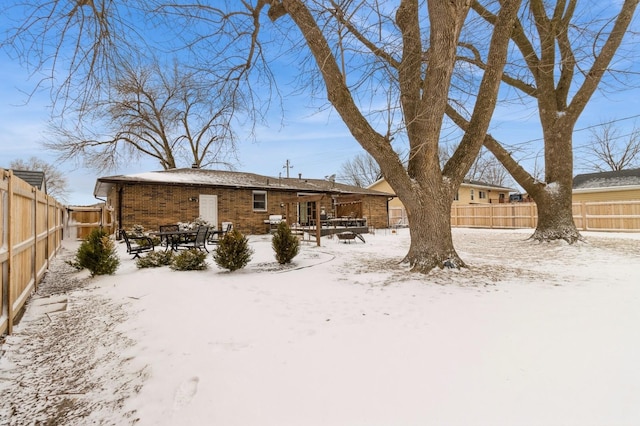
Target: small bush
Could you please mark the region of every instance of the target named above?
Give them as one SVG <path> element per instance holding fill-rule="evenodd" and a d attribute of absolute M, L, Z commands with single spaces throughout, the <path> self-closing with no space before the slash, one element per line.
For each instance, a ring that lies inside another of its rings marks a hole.
<path fill-rule="evenodd" d="M 132 226 L 129 232 L 131 232 L 131 234 L 137 236 L 141 236 L 145 235 L 145 231 L 144 226 L 137 224 Z"/>
<path fill-rule="evenodd" d="M 236 229 L 233 229 L 222 237 L 216 249 L 213 254 L 214 261 L 219 266 L 230 271 L 234 271 L 245 267 L 251 259 L 253 252 L 253 250 L 249 247 L 247 238 Z"/>
<path fill-rule="evenodd" d="M 119 259 L 113 242 L 105 231 L 101 229 L 94 229 L 82 243 L 77 251 L 75 261 L 71 263 L 77 268 L 85 268 L 89 270 L 92 276 L 99 275 L 110 275 L 116 272 L 119 265 Z"/>
<path fill-rule="evenodd" d="M 196 249 L 189 249 L 184 251 L 183 251 L 178 254 L 173 256 L 173 260 L 171 264 L 171 269 L 179 271 L 196 270 L 203 270 L 207 268 L 206 259 L 206 253 L 200 250 Z"/>
<path fill-rule="evenodd" d="M 139 258 L 136 262 L 136 266 L 140 269 L 145 268 L 151 268 L 171 265 L 174 259 L 174 255 L 172 251 L 154 251 L 147 253 L 147 255 Z"/>
<path fill-rule="evenodd" d="M 275 252 L 275 257 L 279 264 L 285 264 L 290 263 L 293 258 L 299 253 L 299 242 L 297 237 L 291 233 L 290 229 L 286 222 L 280 222 L 276 231 L 272 239 L 272 247 Z"/>

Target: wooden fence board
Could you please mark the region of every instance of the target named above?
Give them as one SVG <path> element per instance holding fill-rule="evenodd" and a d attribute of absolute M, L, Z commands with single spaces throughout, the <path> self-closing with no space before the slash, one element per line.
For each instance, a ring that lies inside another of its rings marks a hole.
<path fill-rule="evenodd" d="M 0 169 L 1 180 L 0 185 L 0 283 L 2 290 L 2 297 L 0 301 L 0 334 L 12 332 L 13 323 L 49 267 L 49 263 L 60 248 L 62 240 L 64 208 L 59 202 L 13 175 L 11 171 Z"/>
<path fill-rule="evenodd" d="M 535 228 L 537 224 L 537 208 L 535 203 L 512 203 L 505 204 L 452 205 L 451 223 L 453 227 L 473 227 L 511 229 L 522 228 Z M 640 200 L 613 202 L 586 202 L 574 203 L 572 207 L 575 226 L 580 230 L 627 232 L 640 232 Z"/>

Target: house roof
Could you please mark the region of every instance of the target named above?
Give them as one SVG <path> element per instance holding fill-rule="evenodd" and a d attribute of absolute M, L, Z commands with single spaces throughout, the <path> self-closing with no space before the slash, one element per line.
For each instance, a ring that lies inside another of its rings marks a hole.
<path fill-rule="evenodd" d="M 464 179 L 460 186 L 467 186 L 480 187 L 490 189 L 494 189 L 502 191 L 511 192 L 516 191 L 515 189 L 501 186 L 499 185 L 492 184 L 481 181 L 465 179 Z"/>
<path fill-rule="evenodd" d="M 36 187 L 37 189 L 46 191 L 45 180 L 45 176 L 44 172 L 40 171 L 20 170 L 12 170 L 13 175 L 23 180 L 32 186 Z"/>
<path fill-rule="evenodd" d="M 503 187 L 498 185 L 490 184 L 485 182 L 474 180 L 464 179 L 460 186 L 467 186 L 499 190 L 497 191 L 513 192 L 517 190 L 511 188 Z M 373 187 L 381 182 L 385 181 L 385 178 L 382 178 L 370 185 L 369 188 Z"/>
<path fill-rule="evenodd" d="M 356 194 L 380 196 L 394 196 L 389 193 L 367 189 L 321 179 L 297 178 L 280 178 L 260 175 L 251 173 L 230 171 L 184 168 L 125 175 L 121 175 L 98 178 L 94 191 L 94 197 L 106 197 L 109 191 L 113 185 L 126 183 L 133 184 L 157 184 L 201 186 L 269 190 L 276 190 L 298 192 L 345 194 Z"/>
<path fill-rule="evenodd" d="M 614 171 L 576 175 L 573 180 L 573 189 L 576 190 L 599 189 L 609 188 L 632 187 L 640 187 L 640 168 L 636 169 Z"/>

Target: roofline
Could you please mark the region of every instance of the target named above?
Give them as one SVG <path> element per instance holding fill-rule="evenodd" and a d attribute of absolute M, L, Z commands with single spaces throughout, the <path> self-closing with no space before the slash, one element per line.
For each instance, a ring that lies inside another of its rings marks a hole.
<path fill-rule="evenodd" d="M 597 193 L 604 192 L 619 191 L 623 191 L 640 190 L 640 185 L 625 185 L 621 186 L 611 186 L 605 187 L 583 188 L 572 189 L 572 193 L 590 193 L 592 192 Z"/>
<path fill-rule="evenodd" d="M 98 178 L 94 187 L 93 197 L 103 196 L 107 196 L 108 189 L 101 193 L 100 189 L 105 185 L 129 184 L 142 185 L 158 185 L 181 186 L 216 188 L 258 190 L 279 190 L 285 192 L 308 192 L 312 190 L 306 186 L 298 186 L 294 185 L 282 186 L 277 183 L 281 180 L 290 183 L 295 182 L 299 180 L 306 183 L 311 181 L 318 182 L 327 182 L 321 179 L 311 178 L 280 178 L 247 172 L 219 171 L 215 172 L 246 174 L 264 178 L 266 182 L 273 182 L 273 184 L 257 185 L 244 185 L 220 184 L 205 182 L 181 182 L 158 180 L 150 180 L 137 178 L 130 175 L 120 175 Z M 395 195 L 380 191 L 352 186 L 346 184 L 336 183 L 339 185 L 343 185 L 350 188 L 319 188 L 313 189 L 314 192 L 336 195 L 351 194 L 386 197 Z M 157 171 L 149 173 L 161 173 L 164 171 Z"/>
<path fill-rule="evenodd" d="M 516 189 L 498 186 L 484 183 L 480 183 L 462 182 L 460 186 L 464 186 L 480 188 L 492 190 L 511 192 L 513 192 L 517 191 Z"/>
<path fill-rule="evenodd" d="M 312 189 L 304 187 L 289 187 L 278 185 L 266 185 L 262 186 L 254 185 L 228 185 L 208 183 L 186 182 L 143 181 L 133 180 L 109 180 L 97 179 L 96 188 L 101 184 L 124 184 L 147 185 L 191 186 L 196 187 L 222 188 L 233 189 L 266 190 L 279 190 L 291 192 L 304 192 L 341 194 L 345 194 L 345 190 L 341 190 L 338 188 L 323 188 Z M 348 193 L 355 194 L 377 196 L 395 196 L 392 194 L 379 191 L 375 192 L 359 192 L 355 190 Z"/>
<path fill-rule="evenodd" d="M 515 192 L 519 190 L 510 188 L 477 181 L 462 180 L 461 186 L 469 186 L 485 188 L 489 189 L 493 189 L 511 192 Z M 373 183 L 366 187 L 369 188 L 381 182 L 386 181 L 385 177 L 379 179 Z"/>

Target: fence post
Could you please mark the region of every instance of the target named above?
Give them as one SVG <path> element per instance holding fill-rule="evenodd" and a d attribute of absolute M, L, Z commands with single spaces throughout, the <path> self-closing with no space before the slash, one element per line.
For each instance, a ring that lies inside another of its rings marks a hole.
<path fill-rule="evenodd" d="M 33 233 L 32 262 L 33 270 L 32 268 L 32 273 L 34 285 L 34 293 L 38 288 L 38 267 L 39 269 L 38 260 L 38 222 L 37 224 L 39 218 L 38 213 L 38 196 L 37 189 L 33 186 L 31 191 L 33 199 L 32 203 L 33 207 L 32 217 L 33 221 Z"/>
<path fill-rule="evenodd" d="M 12 290 L 13 284 L 12 280 L 13 246 L 13 236 L 12 234 L 15 229 L 16 224 L 15 221 L 15 215 L 13 214 L 13 174 L 11 170 L 7 171 L 8 185 L 8 223 L 9 225 L 7 234 L 8 254 L 8 260 L 7 269 L 8 273 L 7 292 L 7 310 L 8 314 L 7 323 L 7 334 L 12 334 L 14 311 L 13 313 L 14 297 L 15 297 Z"/>
<path fill-rule="evenodd" d="M 494 222 L 493 219 L 494 216 L 493 211 L 494 209 L 492 204 L 489 204 L 489 219 L 490 229 L 493 229 Z"/>
<path fill-rule="evenodd" d="M 586 201 L 581 201 L 580 204 L 581 212 L 583 223 L 583 231 L 585 231 L 588 229 L 587 218 L 587 214 Z"/>

